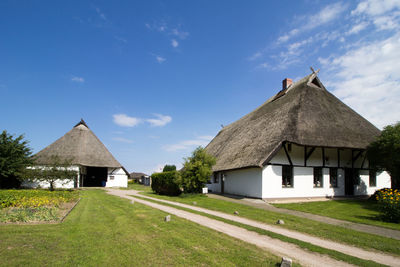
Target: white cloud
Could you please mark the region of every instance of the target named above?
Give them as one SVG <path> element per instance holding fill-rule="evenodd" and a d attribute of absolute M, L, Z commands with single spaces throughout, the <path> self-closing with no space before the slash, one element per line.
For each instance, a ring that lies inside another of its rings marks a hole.
<path fill-rule="evenodd" d="M 185 140 L 175 144 L 169 145 L 164 146 L 163 148 L 167 151 L 172 152 L 181 150 L 185 150 L 192 149 L 196 147 L 201 146 L 205 147 L 212 139 L 214 137 L 210 136 L 200 136 L 195 139 L 189 140 Z"/>
<path fill-rule="evenodd" d="M 353 12 L 352 10 L 352 15 L 365 14 L 373 16 L 384 14 L 396 8 L 400 8 L 400 1 L 396 0 L 367 0 L 359 3 L 357 7 Z"/>
<path fill-rule="evenodd" d="M 400 34 L 395 35 L 386 39 L 363 44 L 349 50 L 343 55 L 320 60 L 320 62 L 328 72 L 330 78 L 327 84 L 334 89 L 334 94 L 363 116 L 379 127 L 394 123 L 398 121 L 400 117 L 400 110 L 397 105 L 400 101 L 400 61 Z"/>
<path fill-rule="evenodd" d="M 178 37 L 183 40 L 187 38 L 189 35 L 189 33 L 184 31 L 181 31 L 175 28 L 174 30 L 173 28 L 170 34 L 174 35 Z"/>
<path fill-rule="evenodd" d="M 164 58 L 160 56 L 156 55 L 155 57 L 158 63 L 160 64 L 164 62 L 165 60 L 166 62 L 166 58 Z"/>
<path fill-rule="evenodd" d="M 118 36 L 114 36 L 114 38 L 118 41 L 122 42 L 123 43 L 128 43 L 128 42 L 125 38 Z"/>
<path fill-rule="evenodd" d="M 71 79 L 71 81 L 75 82 L 82 83 L 85 81 L 83 77 L 73 76 Z"/>
<path fill-rule="evenodd" d="M 112 140 L 125 143 L 133 143 L 133 142 L 132 140 L 121 137 L 116 137 L 112 138 Z"/>
<path fill-rule="evenodd" d="M 397 20 L 396 22 L 396 17 L 394 16 L 382 16 L 375 18 L 373 21 L 374 25 L 380 30 L 391 30 L 395 29 L 399 27 L 399 24 Z"/>
<path fill-rule="evenodd" d="M 115 114 L 114 116 L 113 114 L 113 119 L 114 123 L 120 126 L 125 127 L 133 127 L 140 123 L 141 121 L 140 119 L 133 117 L 129 117 L 128 115 L 124 114 Z"/>
<path fill-rule="evenodd" d="M 329 5 L 324 8 L 318 13 L 310 16 L 302 17 L 298 23 L 303 26 L 293 29 L 287 33 L 279 37 L 277 41 L 278 44 L 286 42 L 293 37 L 297 35 L 302 32 L 306 31 L 311 30 L 318 27 L 333 21 L 339 17 L 339 15 L 347 9 L 347 5 L 339 2 L 334 4 Z"/>
<path fill-rule="evenodd" d="M 107 19 L 105 15 L 100 9 L 101 8 L 96 7 L 95 9 L 98 15 L 102 20 L 107 21 Z"/>
<path fill-rule="evenodd" d="M 369 23 L 364 21 L 360 23 L 353 26 L 350 30 L 346 32 L 346 35 L 356 34 L 365 29 L 369 24 Z"/>
<path fill-rule="evenodd" d="M 156 119 L 147 119 L 145 120 L 151 124 L 151 126 L 157 126 L 159 127 L 164 126 L 172 121 L 172 118 L 170 116 L 159 114 L 155 114 L 153 115 L 157 117 Z"/>
<path fill-rule="evenodd" d="M 179 46 L 179 42 L 177 40 L 173 39 L 171 41 L 171 45 L 175 48 Z"/>
<path fill-rule="evenodd" d="M 261 56 L 262 58 L 262 54 L 261 52 L 257 52 L 255 53 L 247 59 L 250 61 L 253 61 L 260 58 Z"/>
<path fill-rule="evenodd" d="M 368 0 L 362 2 L 358 4 L 357 8 L 351 12 L 353 17 L 361 17 L 366 20 L 370 20 L 374 24 L 378 30 L 391 30 L 399 28 L 400 18 L 400 11 L 399 13 L 400 5 L 400 1 L 396 0 L 388 0 L 372 1 Z"/>

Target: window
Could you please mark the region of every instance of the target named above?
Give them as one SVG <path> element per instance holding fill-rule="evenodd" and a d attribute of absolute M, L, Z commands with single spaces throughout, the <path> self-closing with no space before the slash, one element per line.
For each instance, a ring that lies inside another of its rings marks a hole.
<path fill-rule="evenodd" d="M 336 168 L 330 168 L 330 187 L 334 188 L 338 187 L 338 169 Z"/>
<path fill-rule="evenodd" d="M 283 165 L 282 168 L 282 187 L 287 187 L 285 188 L 292 187 L 293 187 L 293 167 L 289 165 Z"/>
<path fill-rule="evenodd" d="M 372 187 L 376 187 L 376 171 L 372 170 L 370 170 L 369 173 L 369 186 Z"/>
<path fill-rule="evenodd" d="M 323 187 L 323 181 L 322 168 L 320 167 L 315 167 L 314 170 L 314 187 Z"/>
<path fill-rule="evenodd" d="M 114 180 L 114 176 L 109 176 L 110 180 Z"/>
<path fill-rule="evenodd" d="M 214 173 L 214 183 L 219 183 L 219 180 L 218 173 Z"/>

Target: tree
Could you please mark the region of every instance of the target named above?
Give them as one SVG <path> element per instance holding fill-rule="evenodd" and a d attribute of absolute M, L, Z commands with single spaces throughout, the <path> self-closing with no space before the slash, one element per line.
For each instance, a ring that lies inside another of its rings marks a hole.
<path fill-rule="evenodd" d="M 398 123 L 384 127 L 384 129 L 379 137 L 373 142 L 368 146 L 367 151 L 368 158 L 370 162 L 371 167 L 379 171 L 385 170 L 391 175 L 392 189 L 400 189 L 400 121 Z"/>
<path fill-rule="evenodd" d="M 176 170 L 176 166 L 174 165 L 165 165 L 162 172 L 175 171 Z"/>
<path fill-rule="evenodd" d="M 212 167 L 216 162 L 216 158 L 208 154 L 204 148 L 198 147 L 193 151 L 192 156 L 185 159 L 184 166 L 182 170 L 182 180 L 183 184 L 184 192 L 189 193 L 201 193 L 202 189 L 212 174 Z"/>
<path fill-rule="evenodd" d="M 51 163 L 45 166 L 41 165 L 36 165 L 29 167 L 25 170 L 24 179 L 29 182 L 35 183 L 40 182 L 45 182 L 49 183 L 49 188 L 52 192 L 55 188 L 55 183 L 57 182 L 63 185 L 72 181 L 76 181 L 77 177 L 77 172 L 70 169 L 71 164 L 72 165 L 70 160 L 62 161 L 57 157 L 55 156 L 50 159 Z"/>
<path fill-rule="evenodd" d="M 20 183 L 19 179 L 20 179 L 24 169 L 32 163 L 30 156 L 31 156 L 31 150 L 28 146 L 28 141 L 24 140 L 24 136 L 22 135 L 15 137 L 11 135 L 4 129 L 0 136 L 0 188 L 6 188 L 19 187 Z"/>

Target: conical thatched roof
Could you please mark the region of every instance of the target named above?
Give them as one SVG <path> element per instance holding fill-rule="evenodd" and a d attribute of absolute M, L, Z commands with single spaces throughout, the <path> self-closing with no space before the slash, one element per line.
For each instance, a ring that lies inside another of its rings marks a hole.
<path fill-rule="evenodd" d="M 87 126 L 85 122 L 82 120 L 62 137 L 33 156 L 37 164 L 51 164 L 52 157 L 57 156 L 62 161 L 67 160 L 74 164 L 84 166 L 118 168 L 123 166 L 116 160 L 104 145 Z"/>
<path fill-rule="evenodd" d="M 324 147 L 330 147 L 364 149 L 380 132 L 377 128 L 346 105 L 333 95 L 327 91 L 318 78 L 316 73 L 312 73 L 276 95 L 252 112 L 222 129 L 206 148 L 209 153 L 217 158 L 217 163 L 212 170 L 217 171 L 249 167 L 263 167 L 279 149 L 284 141 L 302 145 Z"/>

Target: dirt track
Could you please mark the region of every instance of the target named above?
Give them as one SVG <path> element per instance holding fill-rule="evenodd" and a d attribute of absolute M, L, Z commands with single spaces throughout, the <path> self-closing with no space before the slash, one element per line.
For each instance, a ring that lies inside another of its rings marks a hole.
<path fill-rule="evenodd" d="M 167 206 L 133 197 L 129 195 L 136 195 L 138 191 L 132 190 L 107 189 L 108 193 L 117 196 L 129 199 L 134 201 L 163 211 L 199 224 L 231 236 L 238 239 L 268 250 L 277 255 L 282 256 L 286 256 L 306 266 L 352 266 L 348 264 L 317 253 L 310 252 L 300 248 L 298 246 L 265 236 L 252 231 L 203 216 Z M 393 266 L 400 266 L 399 259 L 393 257 L 395 261 L 384 263 Z M 203 208 L 201 212 L 213 212 Z M 185 205 L 191 208 L 202 209 L 195 207 Z M 237 219 L 241 217 L 231 216 Z M 174 201 L 173 204 L 177 204 Z M 284 235 L 284 233 L 279 233 Z M 227 214 L 225 215 L 232 216 Z"/>

